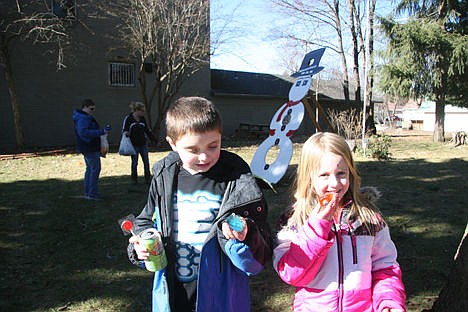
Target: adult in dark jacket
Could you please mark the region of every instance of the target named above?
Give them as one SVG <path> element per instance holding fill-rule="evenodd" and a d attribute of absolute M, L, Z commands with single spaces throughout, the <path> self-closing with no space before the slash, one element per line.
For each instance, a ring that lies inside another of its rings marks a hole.
<path fill-rule="evenodd" d="M 82 101 L 82 108 L 74 110 L 73 115 L 74 126 L 76 137 L 77 151 L 83 154 L 86 166 L 84 181 L 85 198 L 91 200 L 98 200 L 102 199 L 101 195 L 99 194 L 98 181 L 101 169 L 100 153 L 101 145 L 101 135 L 102 135 L 108 132 L 101 128 L 96 120 L 92 115 L 96 107 L 94 102 L 90 99 L 86 99 Z"/>
<path fill-rule="evenodd" d="M 148 147 L 148 139 L 156 143 L 156 138 L 149 129 L 145 119 L 145 105 L 140 102 L 133 102 L 129 105 L 132 111 L 132 112 L 125 116 L 123 123 L 122 130 L 123 135 L 129 136 L 136 153 L 137 154 L 131 156 L 131 179 L 136 185 L 138 176 L 137 170 L 138 164 L 138 156 L 140 155 L 142 159 L 144 167 L 144 174 L 146 183 L 149 184 L 151 178 L 149 166 Z"/>

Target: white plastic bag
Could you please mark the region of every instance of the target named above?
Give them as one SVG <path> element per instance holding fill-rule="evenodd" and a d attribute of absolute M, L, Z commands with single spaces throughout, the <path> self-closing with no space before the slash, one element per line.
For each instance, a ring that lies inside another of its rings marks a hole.
<path fill-rule="evenodd" d="M 127 137 L 124 133 L 120 142 L 119 149 L 119 154 L 125 156 L 129 156 L 137 154 L 133 146 L 129 137 Z"/>

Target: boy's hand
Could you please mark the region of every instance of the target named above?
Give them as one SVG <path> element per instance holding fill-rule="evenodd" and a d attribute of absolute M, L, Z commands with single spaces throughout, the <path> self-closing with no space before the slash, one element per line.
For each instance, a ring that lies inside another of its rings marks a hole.
<path fill-rule="evenodd" d="M 244 218 L 242 218 L 242 220 L 244 224 L 243 231 L 239 232 L 232 230 L 228 223 L 225 220 L 222 224 L 222 231 L 224 236 L 228 239 L 236 239 L 240 241 L 244 241 L 247 235 L 248 231 L 248 227 Z"/>
<path fill-rule="evenodd" d="M 129 242 L 133 244 L 134 245 L 134 249 L 137 255 L 138 259 L 143 260 L 147 260 L 149 257 L 149 252 L 145 247 L 141 245 L 139 240 L 139 236 L 131 236 L 129 240 Z"/>

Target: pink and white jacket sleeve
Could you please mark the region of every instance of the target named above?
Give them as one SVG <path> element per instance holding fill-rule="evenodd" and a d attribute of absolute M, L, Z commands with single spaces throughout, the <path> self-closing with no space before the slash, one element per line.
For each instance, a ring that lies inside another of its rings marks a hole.
<path fill-rule="evenodd" d="M 281 230 L 278 234 L 278 244 L 273 253 L 273 266 L 282 280 L 287 283 L 294 286 L 307 286 L 315 277 L 327 255 L 330 248 L 333 245 L 334 237 L 331 231 L 332 222 L 325 220 L 311 218 L 303 227 L 297 230 L 287 229 Z"/>
<path fill-rule="evenodd" d="M 382 311 L 383 308 L 396 308 L 406 311 L 405 304 L 406 296 L 404 286 L 402 280 L 402 274 L 399 264 L 396 262 L 397 254 L 396 248 L 390 237 L 389 229 L 386 225 L 382 230 L 377 233 L 373 244 L 372 261 L 372 281 L 373 305 L 375 311 Z"/>

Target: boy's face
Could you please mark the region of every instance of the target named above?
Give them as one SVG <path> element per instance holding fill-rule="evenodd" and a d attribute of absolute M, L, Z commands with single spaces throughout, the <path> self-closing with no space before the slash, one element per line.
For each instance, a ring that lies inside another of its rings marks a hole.
<path fill-rule="evenodd" d="M 183 167 L 191 174 L 206 172 L 217 163 L 220 155 L 221 143 L 221 134 L 217 129 L 202 133 L 189 133 L 182 136 L 178 140 L 174 141 L 168 137 L 166 138 L 172 149 L 178 153 L 183 163 Z"/>

